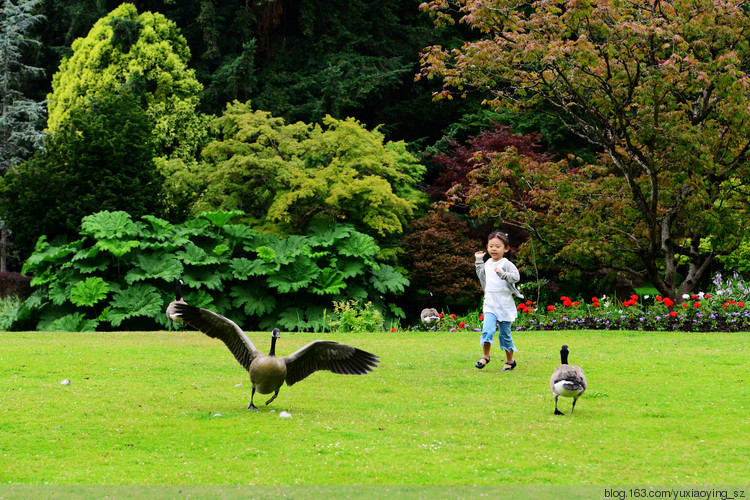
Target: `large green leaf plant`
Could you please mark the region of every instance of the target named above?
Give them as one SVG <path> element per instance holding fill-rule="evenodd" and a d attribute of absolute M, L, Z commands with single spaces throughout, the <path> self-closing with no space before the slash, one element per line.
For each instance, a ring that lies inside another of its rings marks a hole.
<path fill-rule="evenodd" d="M 308 235 L 281 237 L 257 232 L 247 226 L 230 223 L 232 218 L 244 215 L 241 211 L 206 212 L 182 224 L 174 224 L 148 214 L 136 222 L 126 213 L 104 211 L 83 218 L 79 239 L 58 245 L 41 236 L 23 269 L 24 274 L 33 276 L 31 297 L 0 317 L 0 329 L 33 329 L 54 331 L 143 330 L 167 327 L 166 306 L 174 297 L 174 282 L 179 276 L 184 279 L 183 297 L 189 304 L 208 308 L 229 317 L 246 329 L 325 330 L 335 318 L 333 303 L 345 301 L 371 302 L 387 317 L 403 317 L 405 313 L 388 299 L 402 292 L 409 281 L 392 267 L 376 261 L 377 246 L 372 237 L 359 232 L 351 225 L 319 222 L 310 226 Z"/>

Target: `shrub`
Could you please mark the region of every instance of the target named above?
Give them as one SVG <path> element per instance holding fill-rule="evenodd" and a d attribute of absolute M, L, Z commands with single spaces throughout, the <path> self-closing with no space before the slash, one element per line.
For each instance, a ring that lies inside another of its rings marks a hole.
<path fill-rule="evenodd" d="M 17 297 L 22 299 L 27 297 L 30 287 L 31 277 L 25 276 L 16 272 L 0 272 L 0 298 Z"/>
<path fill-rule="evenodd" d="M 480 300 L 482 291 L 474 266 L 474 252 L 484 249 L 482 240 L 469 238 L 469 227 L 460 217 L 447 212 L 435 211 L 411 223 L 398 245 L 406 251 L 400 258 L 402 265 L 410 271 L 410 289 L 409 300 L 420 308 L 424 306 L 433 307 L 437 304 L 445 304 L 449 303 L 458 308 L 466 308 Z"/>
<path fill-rule="evenodd" d="M 334 307 L 335 319 L 328 320 L 332 331 L 351 332 L 377 332 L 383 330 L 384 322 L 383 315 L 369 302 L 365 303 L 363 307 L 359 307 L 359 302 L 354 300 L 334 302 Z"/>
<path fill-rule="evenodd" d="M 0 328 L 35 328 L 41 330 L 90 331 L 96 329 L 149 329 L 168 326 L 164 312 L 174 293 L 173 281 L 180 276 L 185 280 L 184 298 L 190 304 L 211 309 L 228 316 L 248 329 L 322 330 L 328 327 L 329 312 L 334 302 L 367 301 L 383 316 L 403 316 L 403 312 L 389 301 L 392 296 L 403 292 L 409 282 L 392 267 L 375 261 L 379 249 L 372 238 L 345 224 L 319 224 L 311 227 L 308 235 L 283 238 L 255 232 L 247 226 L 228 223 L 242 211 L 206 213 L 181 225 L 175 225 L 153 216 L 146 216 L 136 223 L 125 212 L 100 212 L 83 219 L 79 239 L 71 243 L 54 244 L 41 237 L 24 267 L 24 272 L 33 275 L 31 296 L 16 308 L 0 316 Z"/>

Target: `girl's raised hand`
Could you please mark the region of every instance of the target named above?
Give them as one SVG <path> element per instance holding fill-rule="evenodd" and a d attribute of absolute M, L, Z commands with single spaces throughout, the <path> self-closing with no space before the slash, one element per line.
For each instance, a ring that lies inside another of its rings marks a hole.
<path fill-rule="evenodd" d="M 475 257 L 483 257 L 485 253 L 484 251 L 479 251 L 475 252 Z"/>

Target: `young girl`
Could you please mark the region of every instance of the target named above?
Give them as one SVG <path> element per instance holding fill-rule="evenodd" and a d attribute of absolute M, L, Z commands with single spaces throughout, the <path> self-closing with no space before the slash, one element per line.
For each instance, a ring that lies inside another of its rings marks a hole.
<path fill-rule="evenodd" d="M 490 361 L 490 350 L 495 332 L 497 328 L 500 348 L 505 351 L 506 361 L 502 371 L 513 370 L 517 364 L 514 358 L 515 347 L 510 332 L 511 325 L 517 317 L 517 311 L 513 295 L 523 299 L 523 294 L 518 291 L 515 285 L 520 279 L 518 268 L 503 256 L 509 251 L 509 239 L 507 234 L 502 232 L 493 232 L 488 236 L 487 255 L 482 251 L 475 253 L 475 259 L 476 271 L 485 292 L 483 310 L 484 318 L 482 334 L 480 342 L 483 349 L 483 356 L 477 361 L 475 366 L 480 369 L 484 368 Z"/>

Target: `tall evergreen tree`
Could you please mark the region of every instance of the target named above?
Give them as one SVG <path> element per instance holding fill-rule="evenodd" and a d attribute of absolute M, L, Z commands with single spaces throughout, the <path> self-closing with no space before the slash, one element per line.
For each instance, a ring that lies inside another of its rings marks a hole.
<path fill-rule="evenodd" d="M 4 0 L 0 9 L 0 101 L 2 107 L 0 117 L 0 173 L 4 173 L 23 161 L 42 145 L 44 135 L 40 128 L 45 112 L 44 102 L 38 102 L 24 96 L 22 85 L 25 79 L 42 73 L 42 69 L 23 63 L 23 52 L 27 47 L 40 45 L 38 41 L 28 37 L 28 31 L 43 18 L 33 13 L 40 0 L 21 0 L 15 3 L 10 0 Z M 7 250 L 7 230 L 5 221 L 0 221 L 0 272 L 6 272 Z"/>

